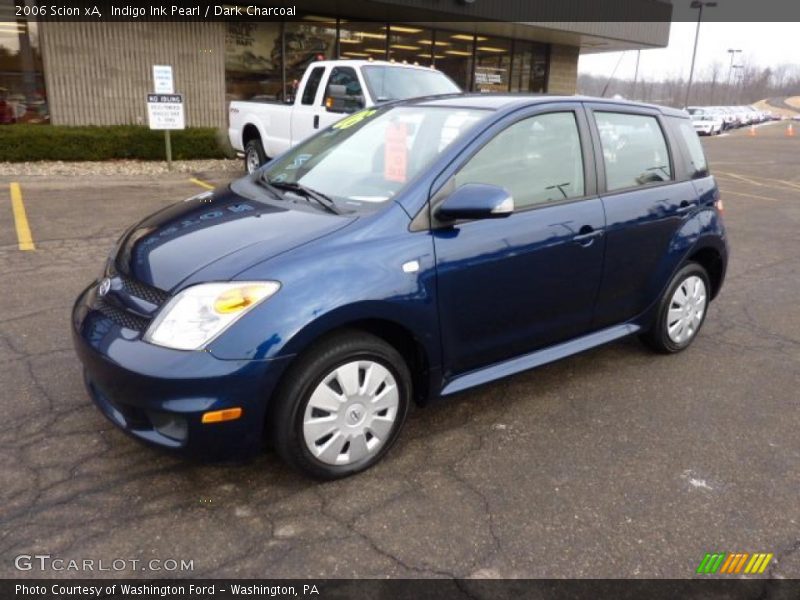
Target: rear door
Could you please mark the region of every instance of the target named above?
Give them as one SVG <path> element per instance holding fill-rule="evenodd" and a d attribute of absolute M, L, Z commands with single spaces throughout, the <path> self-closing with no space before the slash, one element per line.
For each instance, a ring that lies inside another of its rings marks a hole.
<path fill-rule="evenodd" d="M 600 193 L 606 216 L 606 250 L 602 281 L 598 297 L 594 327 L 598 328 L 626 321 L 643 312 L 658 296 L 671 268 L 669 245 L 687 217 L 697 209 L 696 191 L 690 181 L 676 179 L 676 157 L 671 147 L 665 119 L 657 109 L 601 104 L 587 104 L 596 148 Z"/>
<path fill-rule="evenodd" d="M 585 333 L 590 327 L 602 267 L 604 216 L 600 201 L 595 192 L 594 160 L 584 113 L 579 103 L 566 103 L 531 109 L 509 117 L 480 136 L 466 153 L 468 157 L 441 175 L 448 183 L 433 197 L 434 208 L 451 191 L 466 183 L 483 183 L 503 186 L 514 196 L 515 212 L 506 218 L 467 221 L 433 231 L 437 265 L 437 286 L 444 358 L 450 377 Z"/>
<path fill-rule="evenodd" d="M 305 80 L 300 96 L 296 99 L 291 116 L 291 145 L 295 145 L 314 134 L 319 128 L 324 109 L 321 105 L 321 91 L 324 87 L 322 84 L 325 79 L 326 71 L 326 66 L 318 66 L 312 68 Z"/>

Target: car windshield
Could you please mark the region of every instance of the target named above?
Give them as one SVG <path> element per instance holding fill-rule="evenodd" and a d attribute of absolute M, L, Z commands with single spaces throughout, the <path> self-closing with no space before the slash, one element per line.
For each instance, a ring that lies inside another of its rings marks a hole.
<path fill-rule="evenodd" d="M 456 84 L 445 75 L 439 71 L 420 68 L 408 68 L 393 66 L 374 65 L 362 67 L 362 72 L 370 92 L 376 102 L 444 94 L 457 93 L 461 91 Z"/>
<path fill-rule="evenodd" d="M 400 106 L 368 109 L 352 115 L 338 122 L 322 133 L 297 146 L 256 173 L 256 177 L 273 184 L 297 184 L 326 195 L 336 202 L 338 208 L 355 210 L 389 200 L 451 144 L 487 114 L 485 110 L 445 107 Z"/>

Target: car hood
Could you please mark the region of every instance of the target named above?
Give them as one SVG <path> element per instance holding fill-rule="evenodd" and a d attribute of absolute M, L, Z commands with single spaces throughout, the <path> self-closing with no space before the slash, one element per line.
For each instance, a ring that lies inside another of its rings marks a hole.
<path fill-rule="evenodd" d="M 284 206 L 239 195 L 229 187 L 198 195 L 170 206 L 146 218 L 126 232 L 120 241 L 115 260 L 116 269 L 123 274 L 165 291 L 172 291 L 193 275 L 202 275 L 204 269 L 209 270 L 209 280 L 229 279 L 253 265 L 330 233 L 350 223 L 353 219 L 309 209 L 295 208 L 288 204 Z M 225 266 L 210 268 L 218 263 Z"/>

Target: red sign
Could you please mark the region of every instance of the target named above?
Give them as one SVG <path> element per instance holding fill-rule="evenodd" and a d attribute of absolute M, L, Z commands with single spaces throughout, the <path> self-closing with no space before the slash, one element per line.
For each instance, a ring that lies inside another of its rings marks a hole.
<path fill-rule="evenodd" d="M 388 124 L 385 134 L 384 171 L 384 180 L 404 183 L 407 179 L 408 151 L 407 144 L 407 128 L 405 123 L 394 123 Z"/>

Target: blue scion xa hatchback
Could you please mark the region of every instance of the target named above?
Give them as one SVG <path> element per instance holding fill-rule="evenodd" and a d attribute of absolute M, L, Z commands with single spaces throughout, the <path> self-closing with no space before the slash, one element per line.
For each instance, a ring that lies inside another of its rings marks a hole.
<path fill-rule="evenodd" d="M 123 431 L 150 444 L 208 457 L 236 457 L 253 453 L 267 439 L 285 460 L 313 477 L 335 478 L 362 471 L 380 460 L 397 438 L 411 404 L 447 396 L 635 333 L 664 354 L 684 350 L 695 339 L 724 280 L 728 254 L 719 193 L 687 113 L 649 105 L 576 97 L 455 95 L 403 101 L 355 113 L 226 187 L 171 205 L 126 230 L 113 250 L 101 276 L 77 298 L 72 319 L 75 345 L 83 365 L 87 390 L 100 410 Z"/>

